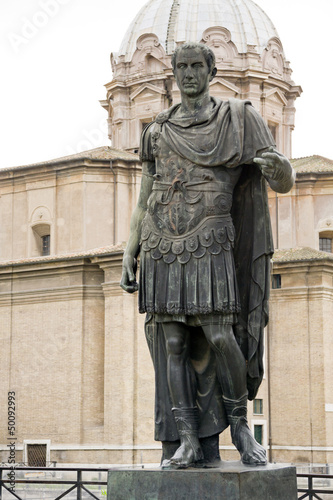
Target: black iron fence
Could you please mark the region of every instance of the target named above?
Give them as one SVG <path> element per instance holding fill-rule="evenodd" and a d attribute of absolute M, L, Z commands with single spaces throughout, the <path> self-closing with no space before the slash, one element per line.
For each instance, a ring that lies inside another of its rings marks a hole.
<path fill-rule="evenodd" d="M 298 483 L 298 500 L 308 499 L 311 500 L 326 500 L 333 499 L 333 475 L 328 474 L 302 473 L 297 473 Z M 300 486 L 304 480 L 305 485 Z"/>
<path fill-rule="evenodd" d="M 88 468 L 38 467 L 6 466 L 0 468 L 0 500 L 14 499 L 23 500 L 36 500 L 40 499 L 51 500 L 59 500 L 66 497 L 66 500 L 78 500 L 91 499 L 100 500 L 106 497 L 107 473 L 108 469 L 98 468 Z M 88 475 L 91 479 L 83 478 Z"/>
<path fill-rule="evenodd" d="M 36 500 L 40 499 L 51 500 L 60 500 L 66 496 L 66 500 L 81 500 L 90 499 L 101 500 L 106 499 L 107 474 L 108 468 L 74 468 L 52 467 L 29 467 L 21 466 L 6 466 L 0 467 L 0 500 Z M 333 475 L 308 473 L 298 473 L 298 500 L 333 500 Z"/>

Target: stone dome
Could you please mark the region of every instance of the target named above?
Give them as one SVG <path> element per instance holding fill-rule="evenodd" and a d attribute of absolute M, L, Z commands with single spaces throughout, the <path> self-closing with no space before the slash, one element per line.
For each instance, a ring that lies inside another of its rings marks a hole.
<path fill-rule="evenodd" d="M 197 42 L 201 40 L 203 32 L 207 29 L 216 26 L 220 26 L 229 30 L 233 41 L 239 53 L 247 53 L 248 45 L 255 46 L 255 50 L 261 54 L 266 47 L 269 40 L 273 37 L 279 37 L 271 20 L 262 9 L 251 0 L 149 0 L 132 21 L 121 44 L 118 56 L 125 56 L 125 61 L 130 61 L 136 49 L 136 41 L 143 34 L 152 33 L 156 35 L 167 54 L 171 54 L 178 43 L 189 41 Z"/>
<path fill-rule="evenodd" d="M 109 136 L 114 147 L 136 153 L 139 148 L 141 132 L 146 125 L 155 119 L 159 113 L 181 100 L 181 96 L 172 71 L 171 56 L 177 46 L 187 41 L 204 43 L 215 52 L 217 73 L 210 85 L 211 95 L 223 100 L 234 98 L 249 100 L 267 122 L 279 150 L 291 158 L 291 139 L 294 126 L 295 101 L 302 91 L 291 79 L 292 69 L 285 57 L 283 47 L 273 23 L 263 10 L 252 0 L 149 0 L 138 13 L 130 25 L 117 53 L 111 53 L 112 80 L 106 85 L 107 99 L 101 103 L 108 113 Z"/>

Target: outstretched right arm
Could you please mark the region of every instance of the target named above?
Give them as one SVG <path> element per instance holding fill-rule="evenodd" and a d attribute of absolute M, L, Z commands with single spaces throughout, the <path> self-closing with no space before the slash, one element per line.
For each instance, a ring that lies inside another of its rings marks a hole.
<path fill-rule="evenodd" d="M 140 249 L 140 244 L 141 228 L 142 222 L 147 210 L 147 202 L 152 190 L 153 182 L 153 176 L 147 172 L 152 172 L 152 164 L 149 162 L 143 162 L 142 167 L 142 176 L 140 192 L 138 202 L 131 218 L 129 239 L 124 253 L 123 262 L 123 270 L 120 285 L 127 293 L 132 293 L 138 290 L 138 285 L 136 281 L 136 264 Z"/>

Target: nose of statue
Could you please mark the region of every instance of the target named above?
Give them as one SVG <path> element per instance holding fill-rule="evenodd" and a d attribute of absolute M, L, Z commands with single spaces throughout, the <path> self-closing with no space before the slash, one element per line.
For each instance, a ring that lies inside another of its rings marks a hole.
<path fill-rule="evenodd" d="M 185 78 L 188 79 L 192 79 L 193 77 L 193 73 L 191 69 L 192 68 L 187 68 L 185 72 Z"/>

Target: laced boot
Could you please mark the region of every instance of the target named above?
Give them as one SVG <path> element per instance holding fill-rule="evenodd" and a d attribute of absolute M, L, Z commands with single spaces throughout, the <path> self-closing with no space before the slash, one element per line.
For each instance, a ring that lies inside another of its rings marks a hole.
<path fill-rule="evenodd" d="M 246 465 L 254 466 L 267 464 L 266 451 L 255 439 L 248 425 L 247 416 L 247 393 L 238 400 L 233 400 L 223 396 L 224 405 L 227 415 L 229 425 L 230 423 L 232 442 L 240 453 L 242 462 Z"/>
<path fill-rule="evenodd" d="M 203 461 L 204 456 L 201 448 L 198 436 L 199 420 L 198 407 L 191 408 L 172 408 L 180 440 L 180 445 L 173 456 L 170 460 L 164 460 L 162 464 L 162 468 L 186 468 L 195 464 L 198 462 Z"/>

